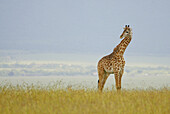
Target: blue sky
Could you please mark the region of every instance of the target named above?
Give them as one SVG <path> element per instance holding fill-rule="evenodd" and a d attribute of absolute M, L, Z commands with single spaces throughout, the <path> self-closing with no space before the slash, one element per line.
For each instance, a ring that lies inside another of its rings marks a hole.
<path fill-rule="evenodd" d="M 110 53 L 113 49 L 121 40 L 119 37 L 123 30 L 124 25 L 128 24 L 132 27 L 133 33 L 133 38 L 131 43 L 127 49 L 127 54 L 131 54 L 135 55 L 139 54 L 150 55 L 150 54 L 157 55 L 165 55 L 170 54 L 170 36 L 169 32 L 170 28 L 170 0 L 142 0 L 140 1 L 134 0 L 75 0 L 9 0 L 0 0 L 0 50 L 22 50 L 43 52 L 66 53 Z"/>

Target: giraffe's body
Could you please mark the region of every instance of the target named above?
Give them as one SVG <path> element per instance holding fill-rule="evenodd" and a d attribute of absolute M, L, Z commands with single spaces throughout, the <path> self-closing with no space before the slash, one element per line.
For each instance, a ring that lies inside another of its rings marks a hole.
<path fill-rule="evenodd" d="M 128 27 L 130 26 L 126 26 L 124 29 L 124 31 L 120 37 L 126 37 L 116 46 L 111 54 L 103 57 L 103 58 L 99 60 L 98 65 L 98 74 L 99 78 L 98 83 L 98 89 L 102 91 L 102 90 L 107 79 L 110 74 L 114 74 L 115 76 L 116 86 L 117 90 L 120 89 L 121 89 L 121 79 L 124 71 L 125 61 L 123 55 L 126 49 L 132 38 L 132 33 L 131 28 Z"/>

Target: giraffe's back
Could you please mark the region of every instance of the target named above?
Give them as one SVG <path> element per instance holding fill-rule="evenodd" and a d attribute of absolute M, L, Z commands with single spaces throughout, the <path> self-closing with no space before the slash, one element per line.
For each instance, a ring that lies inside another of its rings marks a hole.
<path fill-rule="evenodd" d="M 125 62 L 123 56 L 119 56 L 110 54 L 110 55 L 105 56 L 99 60 L 98 65 L 98 70 L 102 69 L 106 71 L 105 72 L 112 74 L 116 71 L 114 70 L 118 70 L 122 68 L 123 66 L 124 68 Z"/>
<path fill-rule="evenodd" d="M 101 69 L 102 69 L 106 72 L 110 73 L 114 73 L 114 64 L 115 64 L 113 59 L 108 55 L 109 56 L 105 56 L 99 60 L 98 65 L 98 70 Z"/>

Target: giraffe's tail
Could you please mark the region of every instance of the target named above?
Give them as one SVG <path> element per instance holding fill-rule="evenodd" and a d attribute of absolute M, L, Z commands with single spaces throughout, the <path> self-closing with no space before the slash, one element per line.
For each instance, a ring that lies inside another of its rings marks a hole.
<path fill-rule="evenodd" d="M 99 79 L 98 81 L 98 90 L 99 88 Z"/>

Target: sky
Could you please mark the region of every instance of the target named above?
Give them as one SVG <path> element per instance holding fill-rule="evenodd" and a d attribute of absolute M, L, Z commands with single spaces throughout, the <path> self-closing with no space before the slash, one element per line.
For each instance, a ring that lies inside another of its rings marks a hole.
<path fill-rule="evenodd" d="M 170 53 L 170 10 L 170 0 L 0 0 L 0 50 L 18 50 L 33 51 L 42 52 L 65 53 L 84 53 L 82 54 L 90 53 L 94 54 L 101 53 L 111 53 L 116 46 L 122 40 L 119 38 L 123 30 L 123 27 L 127 24 L 129 24 L 133 31 L 133 35 L 132 40 L 126 51 L 127 54 L 138 55 L 169 55 Z"/>

